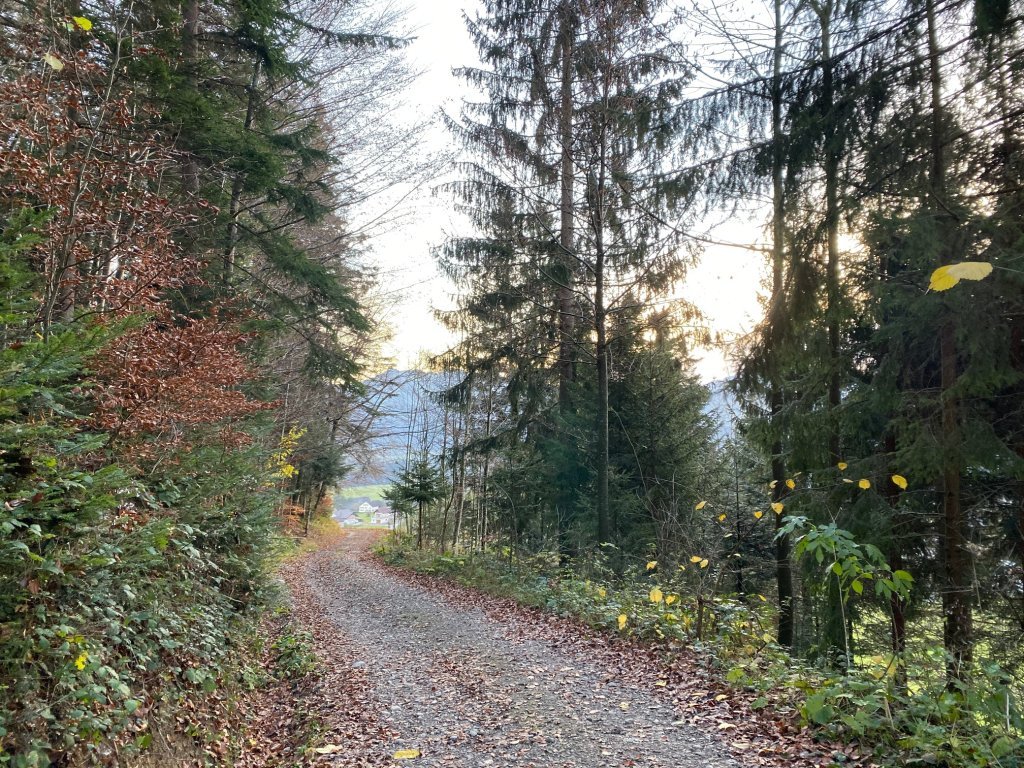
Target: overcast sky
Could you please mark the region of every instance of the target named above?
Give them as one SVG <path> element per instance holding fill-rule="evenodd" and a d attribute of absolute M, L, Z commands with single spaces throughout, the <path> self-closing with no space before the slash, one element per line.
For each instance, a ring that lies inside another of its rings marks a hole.
<path fill-rule="evenodd" d="M 404 204 L 409 213 L 399 226 L 374 238 L 371 258 L 381 269 L 383 289 L 392 306 L 387 318 L 395 337 L 385 350 L 401 368 L 413 368 L 421 355 L 441 352 L 453 341 L 433 316 L 433 310 L 452 308 L 452 286 L 437 273 L 431 250 L 441 244 L 447 235 L 467 230 L 445 197 L 432 194 L 431 184 L 424 184 L 407 192 Z M 408 120 L 439 116 L 442 109 L 455 116 L 466 90 L 450 73 L 453 67 L 476 63 L 475 51 L 462 24 L 463 9 L 475 10 L 476 4 L 465 0 L 409 0 L 408 27 L 416 37 L 406 52 L 411 64 L 422 73 L 408 95 Z M 750 331 L 758 317 L 757 292 L 765 273 L 764 260 L 749 250 L 708 245 L 700 264 L 691 272 L 679 292 L 705 312 L 713 331 L 728 339 Z M 730 372 L 724 349 L 694 350 L 699 375 L 705 380 L 722 379 Z M 718 240 L 751 244 L 758 239 L 759 229 L 733 216 L 711 233 Z M 420 151 L 440 155 L 451 151 L 451 141 L 437 119 L 424 132 Z"/>

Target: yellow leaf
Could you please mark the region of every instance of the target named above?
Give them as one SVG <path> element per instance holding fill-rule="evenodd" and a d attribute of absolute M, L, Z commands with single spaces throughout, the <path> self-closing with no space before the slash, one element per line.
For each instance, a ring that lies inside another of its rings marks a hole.
<path fill-rule="evenodd" d="M 625 614 L 620 614 L 617 618 L 618 627 L 620 631 L 625 629 L 628 619 Z"/>
<path fill-rule="evenodd" d="M 948 266 L 948 272 L 958 278 L 977 281 L 985 278 L 991 274 L 993 270 L 993 265 L 988 262 L 969 261 L 953 264 Z"/>
<path fill-rule="evenodd" d="M 87 664 L 88 660 L 88 654 L 83 651 L 76 659 L 74 663 L 76 668 L 80 671 L 84 669 Z"/>
<path fill-rule="evenodd" d="M 718 520 L 719 522 L 723 522 L 725 521 L 727 516 L 723 513 L 718 516 Z"/>
<path fill-rule="evenodd" d="M 649 598 L 652 603 L 658 603 L 662 602 L 663 598 L 663 592 L 657 587 L 655 587 L 650 590 L 649 594 Z"/>
<path fill-rule="evenodd" d="M 705 558 L 700 561 L 700 568 L 704 569 L 708 567 L 709 565 L 709 560 Z"/>
<path fill-rule="evenodd" d="M 784 504 L 780 502 L 774 502 L 771 504 L 771 508 L 774 513 L 778 515 L 782 513 L 784 509 Z"/>
<path fill-rule="evenodd" d="M 660 687 L 666 687 L 667 685 L 667 681 L 663 680 L 659 680 L 654 683 L 655 686 Z"/>
<path fill-rule="evenodd" d="M 55 71 L 61 71 L 65 65 L 58 57 L 50 53 L 45 53 L 42 61 Z"/>
<path fill-rule="evenodd" d="M 767 602 L 767 598 L 763 595 L 762 594 L 758 594 L 757 596 L 761 602 Z"/>
<path fill-rule="evenodd" d="M 92 22 L 88 18 L 80 16 L 73 16 L 72 21 L 80 28 L 84 31 L 90 31 L 93 25 Z"/>
<path fill-rule="evenodd" d="M 646 570 L 651 570 L 657 567 L 657 561 L 648 561 L 646 565 Z"/>
<path fill-rule="evenodd" d="M 840 461 L 842 462 L 838 462 L 837 466 L 840 471 L 845 471 L 848 467 L 848 462 L 844 462 Z"/>
<path fill-rule="evenodd" d="M 993 270 L 992 264 L 986 262 L 968 261 L 942 266 L 933 271 L 929 285 L 929 290 L 942 291 L 948 290 L 964 279 L 977 281 L 986 278 Z"/>
<path fill-rule="evenodd" d="M 861 478 L 857 483 L 859 488 L 863 490 L 867 490 L 871 487 L 871 483 L 869 479 L 865 478 Z"/>
<path fill-rule="evenodd" d="M 755 519 L 760 520 L 763 516 L 763 512 L 759 510 L 758 510 L 753 513 Z"/>
<path fill-rule="evenodd" d="M 621 710 L 626 711 L 628 710 L 630 706 L 630 702 L 620 702 L 619 706 Z"/>
<path fill-rule="evenodd" d="M 843 478 L 843 482 L 846 483 L 851 484 L 855 481 L 851 480 L 853 479 Z"/>
<path fill-rule="evenodd" d="M 769 489 L 774 489 L 777 485 L 778 480 L 772 480 L 769 484 Z"/>
<path fill-rule="evenodd" d="M 421 756 L 420 750 L 416 749 L 405 749 L 396 751 L 393 755 L 393 759 L 399 760 L 414 759 Z"/>
<path fill-rule="evenodd" d="M 704 500 L 700 502 L 695 506 L 695 510 L 699 511 L 703 509 L 704 509 L 708 502 Z"/>
<path fill-rule="evenodd" d="M 678 600 L 678 596 L 670 594 L 665 597 L 665 601 L 666 605 L 671 605 Z"/>
<path fill-rule="evenodd" d="M 602 598 L 606 597 L 607 593 L 606 589 L 602 587 L 599 587 L 597 591 L 598 595 Z"/>
<path fill-rule="evenodd" d="M 794 480 L 792 479 L 788 479 L 787 478 L 786 483 L 787 488 L 791 490 L 795 489 L 796 484 Z"/>
<path fill-rule="evenodd" d="M 698 555 L 694 555 L 690 557 L 690 562 L 696 564 L 694 563 L 699 563 L 702 559 L 702 557 Z"/>
<path fill-rule="evenodd" d="M 674 613 L 666 613 L 664 617 L 666 621 L 671 622 L 678 621 L 679 617 Z"/>
<path fill-rule="evenodd" d="M 935 291 L 944 291 L 950 289 L 959 282 L 960 279 L 950 274 L 948 266 L 942 266 L 933 271 L 930 280 L 928 288 Z"/>
<path fill-rule="evenodd" d="M 901 489 L 905 491 L 908 486 L 908 482 L 904 476 L 898 474 L 894 474 L 891 479 L 893 483 Z"/>

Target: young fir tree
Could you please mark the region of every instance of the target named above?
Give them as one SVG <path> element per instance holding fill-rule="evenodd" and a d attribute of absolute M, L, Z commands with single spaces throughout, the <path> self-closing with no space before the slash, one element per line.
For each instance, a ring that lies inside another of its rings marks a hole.
<path fill-rule="evenodd" d="M 425 511 L 427 507 L 440 499 L 444 494 L 444 481 L 440 468 L 426 455 L 421 455 L 402 470 L 392 483 L 386 498 L 396 505 L 395 509 L 405 509 L 414 504 L 417 511 L 417 548 L 424 549 L 426 530 Z"/>

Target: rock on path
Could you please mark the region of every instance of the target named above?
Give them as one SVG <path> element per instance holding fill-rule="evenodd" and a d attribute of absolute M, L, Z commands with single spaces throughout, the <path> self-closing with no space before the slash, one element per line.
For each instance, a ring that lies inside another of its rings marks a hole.
<path fill-rule="evenodd" d="M 707 734 L 677 721 L 671 706 L 649 692 L 615 679 L 615 672 L 578 655 L 536 641 L 512 638 L 481 610 L 456 607 L 379 569 L 365 554 L 373 539 L 367 531 L 347 535 L 336 549 L 315 552 L 300 569 L 306 593 L 343 638 L 351 653 L 346 659 L 356 675 L 365 675 L 384 732 L 395 735 L 374 755 L 366 754 L 358 765 L 392 765 L 391 754 L 400 749 L 420 749 L 421 755 L 406 766 L 477 768 L 610 768 L 622 766 L 641 768 L 735 768 L 739 765 Z"/>

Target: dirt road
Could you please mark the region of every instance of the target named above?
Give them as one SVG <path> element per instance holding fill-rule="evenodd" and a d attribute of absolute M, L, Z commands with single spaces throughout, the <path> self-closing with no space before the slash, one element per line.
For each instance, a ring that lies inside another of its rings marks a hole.
<path fill-rule="evenodd" d="M 362 680 L 365 702 L 379 728 L 375 738 L 354 738 L 334 755 L 322 755 L 323 762 L 344 765 L 394 765 L 441 767 L 604 768 L 627 766 L 658 768 L 733 768 L 738 765 L 710 736 L 677 720 L 670 704 L 653 692 L 620 680 L 615 670 L 572 649 L 520 637 L 476 607 L 460 605 L 397 578 L 367 556 L 373 533 L 353 532 L 334 548 L 313 553 L 296 566 L 289 580 L 305 615 L 316 614 L 318 644 L 337 644 L 324 655 L 329 663 L 346 667 L 346 674 Z M 391 755 L 400 750 L 419 750 L 419 758 L 396 762 Z"/>

